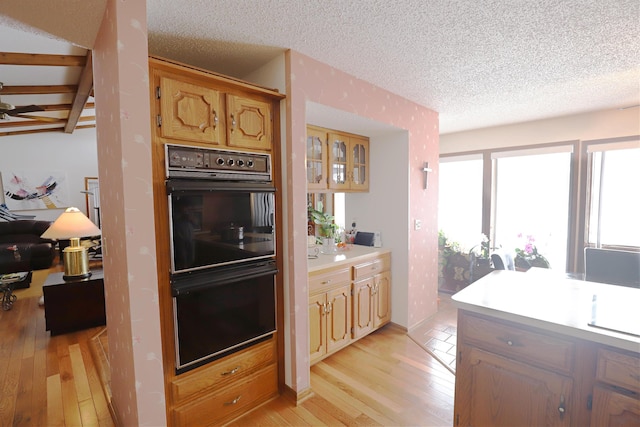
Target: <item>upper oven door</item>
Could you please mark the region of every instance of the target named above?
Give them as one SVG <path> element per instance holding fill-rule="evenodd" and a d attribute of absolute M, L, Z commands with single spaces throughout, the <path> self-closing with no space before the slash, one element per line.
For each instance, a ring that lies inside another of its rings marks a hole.
<path fill-rule="evenodd" d="M 192 180 L 170 179 L 167 184 L 170 226 L 171 258 L 171 268 L 173 274 L 275 257 L 275 189 L 268 184 L 236 182 L 218 182 L 203 180 Z"/>

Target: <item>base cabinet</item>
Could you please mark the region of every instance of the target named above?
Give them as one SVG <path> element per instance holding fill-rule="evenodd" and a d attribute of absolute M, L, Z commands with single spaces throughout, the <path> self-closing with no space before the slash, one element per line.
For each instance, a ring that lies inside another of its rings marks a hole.
<path fill-rule="evenodd" d="M 310 296 L 309 312 L 310 334 L 310 358 L 312 363 L 328 354 L 336 351 L 344 347 L 349 344 L 351 336 L 350 326 L 351 322 L 351 290 L 349 284 L 347 284 L 323 293 Z"/>
<path fill-rule="evenodd" d="M 366 257 L 345 265 L 328 268 L 309 274 L 309 311 L 310 363 L 315 363 L 386 324 L 391 320 L 391 293 L 390 252 L 379 255 Z"/>
<path fill-rule="evenodd" d="M 603 345 L 465 311 L 458 310 L 458 351 L 455 392 L 454 426 L 509 426 L 513 425 L 546 426 L 623 426 L 640 425 L 640 354 L 611 348 Z"/>
<path fill-rule="evenodd" d="M 216 425 L 232 420 L 248 410 L 278 394 L 276 350 L 276 340 L 273 338 L 265 342 L 260 343 L 202 367 L 178 376 L 171 384 L 172 400 L 176 403 L 172 411 L 174 425 L 186 426 L 199 425 L 197 426 Z"/>

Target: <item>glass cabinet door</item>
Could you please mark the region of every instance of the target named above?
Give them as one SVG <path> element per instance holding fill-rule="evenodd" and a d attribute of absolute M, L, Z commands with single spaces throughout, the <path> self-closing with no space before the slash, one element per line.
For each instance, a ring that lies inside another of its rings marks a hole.
<path fill-rule="evenodd" d="M 360 190 L 368 188 L 367 166 L 368 160 L 368 140 L 352 137 L 350 139 L 352 156 L 350 165 L 351 177 L 350 177 L 352 190 Z"/>
<path fill-rule="evenodd" d="M 330 166 L 329 188 L 336 189 L 348 189 L 349 185 L 347 173 L 348 171 L 348 159 L 347 155 L 348 151 L 347 145 L 348 143 L 348 139 L 341 135 L 335 134 L 329 134 L 330 153 L 329 168 Z"/>
<path fill-rule="evenodd" d="M 327 156 L 326 149 L 327 133 L 320 130 L 309 127 L 307 127 L 306 152 L 306 164 L 307 186 L 308 190 L 322 190 L 327 188 L 326 169 L 327 171 Z"/>

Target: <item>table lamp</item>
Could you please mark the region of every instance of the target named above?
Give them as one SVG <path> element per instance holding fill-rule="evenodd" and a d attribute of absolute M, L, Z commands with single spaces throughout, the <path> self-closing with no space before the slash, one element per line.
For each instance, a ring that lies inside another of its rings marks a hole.
<path fill-rule="evenodd" d="M 87 248 L 80 245 L 80 238 L 102 235 L 100 229 L 86 216 L 78 209 L 74 207 L 68 207 L 56 220 L 41 236 L 43 238 L 57 240 L 63 240 L 70 239 L 70 245 L 63 250 L 63 256 L 64 272 L 63 279 L 68 280 L 86 278 L 90 276 Z"/>

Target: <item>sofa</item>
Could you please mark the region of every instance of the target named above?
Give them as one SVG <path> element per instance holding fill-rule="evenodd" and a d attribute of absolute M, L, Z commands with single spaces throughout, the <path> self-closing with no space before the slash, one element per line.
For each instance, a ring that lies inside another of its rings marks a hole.
<path fill-rule="evenodd" d="M 0 274 L 30 271 L 50 268 L 56 256 L 55 241 L 39 237 L 46 231 L 51 224 L 49 221 L 33 220 L 14 220 L 16 221 L 0 222 Z"/>

